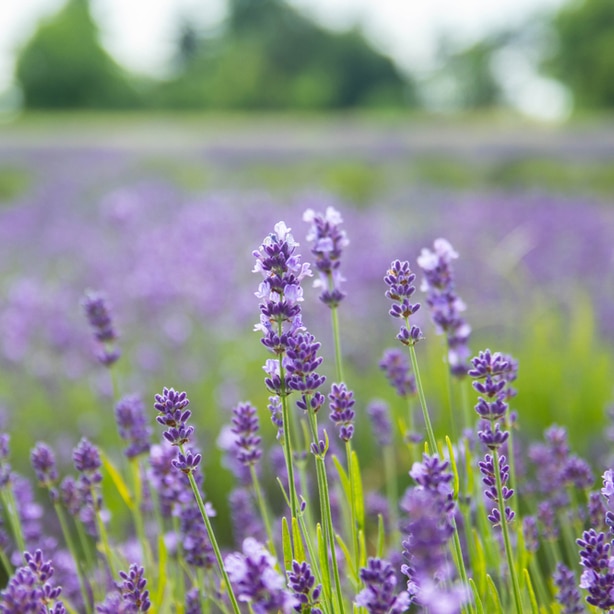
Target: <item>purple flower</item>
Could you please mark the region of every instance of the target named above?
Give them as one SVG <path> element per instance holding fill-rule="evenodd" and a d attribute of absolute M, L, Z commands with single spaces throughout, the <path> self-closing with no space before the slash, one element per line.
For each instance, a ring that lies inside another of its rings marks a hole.
<path fill-rule="evenodd" d="M 276 613 L 280 611 L 284 614 L 290 614 L 298 601 L 285 588 L 285 578 L 276 570 L 276 560 L 261 543 L 250 537 L 243 540 L 242 552 L 235 552 L 225 557 L 224 563 L 238 601 L 249 604 L 255 614 Z"/>
<path fill-rule="evenodd" d="M 89 291 L 85 296 L 82 303 L 85 314 L 90 325 L 93 330 L 96 340 L 104 347 L 98 356 L 99 361 L 104 365 L 109 367 L 118 360 L 120 354 L 118 350 L 113 348 L 111 344 L 117 340 L 117 335 L 113 325 L 108 304 L 105 298 L 101 294 Z"/>
<path fill-rule="evenodd" d="M 10 454 L 9 441 L 10 443 L 10 436 L 6 433 L 0 433 L 0 487 L 6 486 L 10 481 L 12 468 L 8 461 Z"/>
<path fill-rule="evenodd" d="M 316 585 L 314 576 L 308 563 L 304 561 L 300 563 L 293 559 L 292 564 L 292 569 L 287 571 L 288 587 L 292 593 L 296 601 L 294 608 L 296 612 L 302 613 L 307 611 L 313 614 L 323 614 L 319 606 L 319 601 L 322 590 L 321 584 Z"/>
<path fill-rule="evenodd" d="M 580 562 L 584 570 L 581 577 L 580 587 L 588 591 L 587 603 L 605 610 L 610 610 L 614 605 L 614 559 L 611 555 L 612 542 L 606 541 L 606 535 L 601 532 L 597 533 L 594 529 L 584 531 L 582 538 L 576 541 L 580 548 Z"/>
<path fill-rule="evenodd" d="M 357 606 L 366 608 L 368 614 L 401 614 L 407 611 L 412 601 L 409 594 L 406 590 L 396 594 L 397 577 L 392 566 L 387 560 L 370 557 L 367 562 L 367 566 L 360 569 L 360 577 L 366 587 L 357 594 L 355 602 Z"/>
<path fill-rule="evenodd" d="M 455 291 L 453 270 L 451 264 L 452 260 L 459 257 L 447 240 L 440 238 L 434 241 L 434 251 L 424 248 L 417 259 L 417 263 L 424 272 L 424 279 L 420 290 L 427 292 L 426 301 L 438 332 L 446 335 L 448 346 L 448 362 L 452 374 L 460 378 L 467 374 L 468 365 L 467 361 L 471 354 L 467 344 L 471 329 L 464 319 L 459 315 L 466 309 L 465 305 Z"/>
<path fill-rule="evenodd" d="M 27 551 L 23 553 L 26 565 L 18 568 L 10 579 L 6 588 L 0 594 L 0 611 L 4 614 L 37 614 L 44 612 L 54 614 L 65 614 L 64 604 L 58 599 L 62 591 L 61 587 L 53 585 L 50 580 L 54 574 L 54 570 L 51 561 L 44 561 L 42 552 L 39 548 L 33 555 Z"/>
<path fill-rule="evenodd" d="M 188 426 L 187 422 L 191 415 L 191 411 L 187 408 L 190 402 L 187 396 L 186 392 L 177 392 L 172 388 L 168 388 L 164 387 L 162 394 L 155 394 L 155 400 L 154 407 L 158 412 L 156 419 L 158 423 L 168 428 L 163 434 L 166 440 L 174 446 L 182 446 L 187 443 L 194 430 L 194 426 Z"/>
<path fill-rule="evenodd" d="M 563 608 L 561 614 L 582 614 L 584 609 L 581 603 L 581 597 L 574 573 L 562 563 L 558 563 L 555 571 L 553 575 L 553 581 L 557 589 L 557 593 L 556 598 L 558 602 Z"/>
<path fill-rule="evenodd" d="M 414 375 L 410 373 L 409 362 L 406 353 L 397 348 L 390 348 L 385 351 L 379 365 L 384 372 L 389 382 L 395 389 L 398 395 L 402 397 L 407 397 L 416 393 L 416 387 Z"/>
<path fill-rule="evenodd" d="M 200 511 L 196 505 L 191 502 L 181 509 L 180 514 L 180 529 L 183 552 L 183 556 L 187 564 L 196 567 L 210 569 L 215 565 L 215 555 Z M 211 505 L 207 504 L 207 513 L 209 517 L 214 514 Z"/>
<path fill-rule="evenodd" d="M 200 591 L 197 587 L 194 587 L 186 593 L 185 614 L 202 614 L 201 600 L 201 596 Z"/>
<path fill-rule="evenodd" d="M 40 483 L 49 489 L 57 481 L 58 477 L 57 469 L 54 452 L 49 446 L 42 442 L 38 442 L 31 452 L 31 462 L 37 478 Z"/>
<path fill-rule="evenodd" d="M 473 368 L 468 371 L 469 375 L 476 380 L 472 383 L 475 390 L 481 395 L 478 399 L 475 409 L 482 420 L 482 427 L 478 432 L 478 437 L 490 450 L 496 450 L 508 440 L 509 433 L 502 428 L 509 407 L 507 401 L 510 396 L 509 384 L 516 376 L 516 363 L 509 357 L 497 352 L 492 354 L 490 350 L 485 350 L 471 360 Z"/>
<path fill-rule="evenodd" d="M 152 433 L 152 429 L 147 422 L 145 406 L 142 400 L 137 395 L 130 395 L 122 398 L 117 404 L 115 408 L 115 416 L 118 429 L 121 438 L 130 443 L 123 453 L 129 458 L 133 458 L 142 454 L 148 453 L 150 449 L 150 438 Z"/>
<path fill-rule="evenodd" d="M 80 473 L 80 477 L 88 484 L 96 484 L 101 482 L 102 478 L 100 471 L 102 464 L 98 450 L 87 438 L 83 437 L 73 451 L 73 462 L 76 470 Z"/>
<path fill-rule="evenodd" d="M 486 454 L 483 461 L 479 461 L 479 468 L 482 475 L 482 481 L 486 488 L 484 492 L 485 497 L 497 505 L 499 504 L 499 496 L 497 488 L 497 479 L 496 477 L 494 459 L 492 455 Z M 513 489 L 509 489 L 506 485 L 509 479 L 509 465 L 507 465 L 505 456 L 502 455 L 498 457 L 500 481 L 502 485 L 501 494 L 504 503 L 508 501 L 514 494 Z M 495 526 L 501 525 L 501 514 L 498 507 L 493 507 L 488 516 L 489 521 Z M 505 522 L 508 523 L 514 519 L 515 514 L 509 506 L 505 506 Z"/>
<path fill-rule="evenodd" d="M 258 434 L 259 430 L 259 422 L 256 408 L 247 402 L 238 404 L 233 410 L 233 414 L 231 431 L 234 435 L 234 452 L 239 463 L 246 466 L 253 465 L 262 457 L 262 451 L 260 447 L 261 438 Z"/>
<path fill-rule="evenodd" d="M 173 462 L 176 458 L 176 449 L 164 440 L 163 445 L 155 445 L 151 447 L 149 460 L 150 468 L 148 476 L 152 486 L 157 493 L 161 512 L 164 517 L 171 517 L 183 505 L 193 500 L 190 483 L 187 475 L 174 469 Z"/>
<path fill-rule="evenodd" d="M 303 220 L 312 224 L 306 239 L 312 243 L 311 253 L 315 256 L 315 267 L 319 273 L 319 279 L 314 282 L 314 286 L 322 289 L 320 300 L 331 308 L 335 308 L 345 298 L 345 294 L 340 287 L 344 279 L 340 272 L 340 260 L 342 251 L 349 243 L 345 232 L 338 227 L 343 221 L 338 211 L 329 205 L 325 214 L 315 212 L 311 209 L 307 209 L 303 215 Z"/>
<path fill-rule="evenodd" d="M 401 328 L 396 338 L 405 345 L 413 345 L 423 338 L 420 328 L 414 325 L 408 328 L 410 316 L 417 312 L 420 307 L 419 303 L 411 304 L 410 299 L 415 291 L 414 281 L 416 276 L 412 271 L 408 262 L 396 260 L 391 263 L 384 280 L 388 287 L 388 289 L 385 294 L 393 303 L 389 311 L 390 315 L 396 318 L 404 319 L 405 324 Z"/>
<path fill-rule="evenodd" d="M 129 604 L 133 612 L 147 612 L 151 604 L 149 600 L 149 591 L 145 589 L 147 581 L 144 577 L 144 571 L 143 567 L 133 563 L 128 572 L 120 571 L 119 576 L 123 581 L 120 587 L 122 594 L 123 600 Z"/>
<path fill-rule="evenodd" d="M 349 441 L 352 439 L 354 428 L 353 422 L 355 415 L 353 408 L 355 403 L 352 391 L 348 390 L 344 383 L 334 384 L 333 382 L 329 396 L 330 408 L 330 419 L 339 429 L 339 436 L 342 441 Z"/>
<path fill-rule="evenodd" d="M 537 522 L 537 518 L 532 515 L 524 516 L 522 521 L 523 535 L 526 549 L 530 552 L 536 552 L 539 547 L 539 536 Z"/>
<path fill-rule="evenodd" d="M 392 427 L 389 409 L 386 403 L 378 400 L 373 400 L 367 407 L 367 413 L 371 421 L 372 431 L 379 446 L 383 447 L 392 443 Z"/>
<path fill-rule="evenodd" d="M 241 542 L 246 538 L 250 536 L 264 541 L 266 539 L 263 522 L 255 509 L 251 494 L 246 488 L 237 488 L 232 490 L 229 496 L 230 511 L 233 529 L 233 534 L 237 543 Z"/>

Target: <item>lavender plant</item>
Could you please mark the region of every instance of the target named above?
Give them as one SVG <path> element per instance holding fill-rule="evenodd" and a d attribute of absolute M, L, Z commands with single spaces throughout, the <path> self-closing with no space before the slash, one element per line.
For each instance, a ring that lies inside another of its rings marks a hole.
<path fill-rule="evenodd" d="M 321 343 L 307 330 L 302 282 L 311 272 L 286 224 L 280 221 L 253 254 L 261 281 L 258 290 L 262 344 L 273 355 L 263 366 L 272 426 L 261 427 L 259 403 L 238 402 L 225 417 L 218 443 L 223 452 L 223 470 L 207 442 L 201 449 L 195 429 L 187 393 L 166 387 L 155 398 L 156 421 L 164 430 L 156 437 L 140 395 L 116 396 L 114 415 L 122 450 L 103 450 L 93 433 L 79 441 L 72 453 L 74 473 L 67 473 L 67 453 L 44 442 L 35 443 L 30 456 L 33 475 L 56 515 L 43 514 L 43 506 L 35 501 L 28 481 L 13 469 L 8 434 L 0 433 L 0 557 L 8 583 L 0 595 L 0 612 L 25 614 L 173 612 L 204 613 L 397 614 L 410 611 L 437 614 L 496 612 L 584 611 L 581 601 L 607 612 L 614 609 L 613 575 L 614 472 L 605 471 L 601 492 L 592 492 L 593 473 L 589 463 L 572 452 L 564 428 L 550 427 L 543 443 L 527 445 L 527 454 L 517 458 L 511 440 L 510 402 L 518 366 L 507 354 L 485 350 L 473 359 L 468 373 L 479 396 L 476 406 L 479 422 L 475 434 L 458 439 L 430 414 L 426 396 L 441 383 L 422 380 L 415 345 L 428 337 L 416 323 L 415 275 L 407 261 L 394 260 L 385 276 L 391 316 L 402 321 L 397 338 L 408 351 L 388 350 L 381 365 L 400 396 L 418 393 L 424 425 L 425 453 L 417 463 L 417 442 L 405 440 L 400 412 L 382 401 L 364 402 L 361 383 L 351 387 L 341 374 L 356 374 L 341 351 L 341 329 L 335 315 L 346 293 L 341 289 L 340 257 L 348 242 L 339 213 L 330 207 L 325 214 L 306 213 L 323 302 L 333 311 L 337 381 L 329 385 Z M 417 261 L 425 273 L 426 304 L 431 308 L 436 332 L 446 332 L 449 364 L 457 376 L 467 371 L 467 328 L 449 267 L 456 254 L 447 241 L 437 240 L 434 253 L 425 249 Z M 116 335 L 105 300 L 90 293 L 84 306 L 108 368 L 114 361 Z M 325 404 L 329 411 L 331 436 L 318 420 Z M 364 443 L 371 435 L 377 453 L 369 452 Z M 338 456 L 345 445 L 345 464 Z M 385 470 L 379 471 L 380 449 Z M 366 520 L 372 510 L 376 522 Z"/>

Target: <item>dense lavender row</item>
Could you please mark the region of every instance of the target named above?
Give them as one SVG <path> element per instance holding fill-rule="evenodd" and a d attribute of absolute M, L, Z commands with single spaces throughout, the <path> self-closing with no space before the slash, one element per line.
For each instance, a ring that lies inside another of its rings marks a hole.
<path fill-rule="evenodd" d="M 59 468 L 53 449 L 41 441 L 33 446 L 30 460 L 39 487 L 49 495 L 44 507 L 35 502 L 31 482 L 12 469 L 8 433 L 0 434 L 0 498 L 4 521 L 0 535 L 0 559 L 9 581 L 0 595 L 0 613 L 214 612 L 360 614 L 521 612 L 581 612 L 587 603 L 605 612 L 614 609 L 614 476 L 604 468 L 602 489 L 587 461 L 571 452 L 565 427 L 555 425 L 546 430 L 543 442 L 521 441 L 523 415 L 514 410 L 519 365 L 513 357 L 498 351 L 472 349 L 472 334 L 453 265 L 459 254 L 446 239 L 438 239 L 418 255 L 415 269 L 408 261 L 392 260 L 380 272 L 380 289 L 371 299 L 371 309 L 393 317 L 387 322 L 389 346 L 379 362 L 399 400 L 393 406 L 376 399 L 357 399 L 346 373 L 345 333 L 339 319 L 351 296 L 344 259 L 354 239 L 334 207 L 322 212 L 309 208 L 304 215 L 313 264 L 287 224 L 279 221 L 252 255 L 257 290 L 251 300 L 254 327 L 261 339 L 262 387 L 268 392 L 271 423 L 261 427 L 258 410 L 249 401 L 236 404 L 217 440 L 234 485 L 228 495 L 233 538 L 225 544 L 217 537 L 226 520 L 215 511 L 225 504 L 207 497 L 207 469 L 214 460 L 210 449 L 199 449 L 202 434 L 192 423 L 194 409 L 187 394 L 166 386 L 147 403 L 115 380 L 115 419 L 125 458 L 120 463 L 84 436 L 72 452 L 73 474 Z M 100 370 L 112 375 L 126 358 L 108 301 L 103 295 L 89 291 L 81 301 Z M 421 348 L 439 337 L 449 393 L 446 421 L 434 422 L 421 370 Z M 314 321 L 330 321 L 334 377 L 323 375 L 323 346 L 310 331 Z M 358 414 L 365 405 L 376 453 L 364 459 L 353 443 L 366 419 Z M 310 313 L 304 288 L 312 276 L 321 292 Z"/>

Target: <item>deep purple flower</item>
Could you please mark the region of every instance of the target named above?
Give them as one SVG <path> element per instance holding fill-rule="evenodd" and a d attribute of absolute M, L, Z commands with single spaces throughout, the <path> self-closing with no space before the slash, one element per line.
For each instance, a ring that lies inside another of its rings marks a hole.
<path fill-rule="evenodd" d="M 38 442 L 31 452 L 31 462 L 37 478 L 41 484 L 48 488 L 54 485 L 58 478 L 57 468 L 55 458 L 53 451 L 49 446 L 42 442 Z"/>
<path fill-rule="evenodd" d="M 417 312 L 420 307 L 419 303 L 412 304 L 410 300 L 415 291 L 414 281 L 416 276 L 412 271 L 408 262 L 396 260 L 391 263 L 384 280 L 388 287 L 385 295 L 394 303 L 388 312 L 394 317 L 402 319 L 405 323 L 401 328 L 396 338 L 405 345 L 413 345 L 423 338 L 420 328 L 414 325 L 407 329 L 410 316 Z"/>
<path fill-rule="evenodd" d="M 333 383 L 328 397 L 330 404 L 330 419 L 339 429 L 339 436 L 342 441 L 350 441 L 353 435 L 354 429 L 353 421 L 355 414 L 353 407 L 355 403 L 352 390 L 351 392 L 344 383 Z"/>
<path fill-rule="evenodd" d="M 187 443 L 194 430 L 193 426 L 188 426 L 187 422 L 191 415 L 191 411 L 187 408 L 190 402 L 187 396 L 186 392 L 177 392 L 172 388 L 168 388 L 164 387 L 162 394 L 155 394 L 155 400 L 154 407 L 158 412 L 156 419 L 158 423 L 168 428 L 163 434 L 166 440 L 174 446 L 181 446 Z"/>
<path fill-rule="evenodd" d="M 611 610 L 614 606 L 614 558 L 611 554 L 612 543 L 606 540 L 606 535 L 601 532 L 597 533 L 594 529 L 584 531 L 582 538 L 576 541 L 580 548 L 580 562 L 584 570 L 581 577 L 580 587 L 588 591 L 586 602 L 603 610 Z"/>
<path fill-rule="evenodd" d="M 178 452 L 176 457 L 172 461 L 172 466 L 185 474 L 192 474 L 198 467 L 202 459 L 202 454 L 194 452 L 190 450 L 186 450 L 185 453 Z"/>
<path fill-rule="evenodd" d="M 152 429 L 148 424 L 146 413 L 145 406 L 141 398 L 135 395 L 128 395 L 119 400 L 115 408 L 115 416 L 118 429 L 121 438 L 130 443 L 123 453 L 129 458 L 133 458 L 142 454 L 148 453 L 150 449 L 150 438 L 152 433 Z"/>
<path fill-rule="evenodd" d="M 415 379 L 412 373 L 410 372 L 409 361 L 406 353 L 397 348 L 388 348 L 384 353 L 379 365 L 384 372 L 389 382 L 395 389 L 398 395 L 402 397 L 407 397 L 416 393 L 416 388 Z"/>
<path fill-rule="evenodd" d="M 311 253 L 315 256 L 315 267 L 320 274 L 319 279 L 314 282 L 314 286 L 322 289 L 320 300 L 331 308 L 336 307 L 345 298 L 345 294 L 341 289 L 341 283 L 345 280 L 340 272 L 340 260 L 342 251 L 349 243 L 345 232 L 339 228 L 343 221 L 338 211 L 329 205 L 325 214 L 315 212 L 311 209 L 307 209 L 303 215 L 303 220 L 312 224 L 306 239 L 312 243 Z"/>
<path fill-rule="evenodd" d="M 6 588 L 0 594 L 0 612 L 4 614 L 38 614 L 42 612 L 49 612 L 53 614 L 65 614 L 64 604 L 59 599 L 63 588 L 53 585 L 50 581 L 54 574 L 54 570 L 51 561 L 44 561 L 42 552 L 39 548 L 34 554 L 26 551 L 22 554 L 26 564 L 18 568 L 10 579 Z"/>
<path fill-rule="evenodd" d="M 478 438 L 491 450 L 497 450 L 508 438 L 508 433 L 504 428 L 507 411 L 509 407 L 507 401 L 510 397 L 509 382 L 515 379 L 517 365 L 511 358 L 498 352 L 492 354 L 490 350 L 484 350 L 471 360 L 473 367 L 468 373 L 475 380 L 472 384 L 475 390 L 481 395 L 478 399 L 475 409 L 482 420 L 481 424 L 483 428 L 478 431 Z"/>
<path fill-rule="evenodd" d="M 392 443 L 392 426 L 390 418 L 390 413 L 388 405 L 384 402 L 379 400 L 373 400 L 367 407 L 367 413 L 370 419 L 373 434 L 379 446 L 383 447 Z"/>
<path fill-rule="evenodd" d="M 499 496 L 497 488 L 494 459 L 492 455 L 486 454 L 483 461 L 479 461 L 479 468 L 482 475 L 482 481 L 486 488 L 484 492 L 486 498 L 498 505 L 499 501 Z M 505 455 L 498 456 L 500 481 L 502 485 L 501 492 L 503 503 L 507 502 L 514 494 L 513 489 L 509 489 L 506 485 L 509 479 L 509 465 L 507 465 Z M 501 516 L 498 506 L 491 509 L 487 519 L 496 527 L 501 523 Z M 515 514 L 509 506 L 505 506 L 505 522 L 508 523 L 514 519 Z"/>
<path fill-rule="evenodd" d="M 438 332 L 446 335 L 448 346 L 448 362 L 452 374 L 458 377 L 463 377 L 467 374 L 470 351 L 467 345 L 471 328 L 460 314 L 466 309 L 465 305 L 455 291 L 454 278 L 451 261 L 459 257 L 447 240 L 440 238 L 434 241 L 434 251 L 424 248 L 421 254 L 417 259 L 417 263 L 424 272 L 424 277 L 421 289 L 427 293 L 426 301 Z"/>
<path fill-rule="evenodd" d="M 104 296 L 98 293 L 92 292 L 87 292 L 82 303 L 87 319 L 94 333 L 96 340 L 104 347 L 98 356 L 99 361 L 106 366 L 110 366 L 119 359 L 120 354 L 118 350 L 110 345 L 117 340 L 117 334 L 114 328 L 108 304 Z"/>
<path fill-rule="evenodd" d="M 84 480 L 86 484 L 96 484 L 101 482 L 102 478 L 100 471 L 102 464 L 98 450 L 87 438 L 83 437 L 73 451 L 73 461 L 75 468 L 80 474 L 80 478 Z"/>
<path fill-rule="evenodd" d="M 243 541 L 242 552 L 235 552 L 225 557 L 224 563 L 235 593 L 239 602 L 248 603 L 255 614 L 276 613 L 280 611 L 284 614 L 290 614 L 294 608 L 297 602 L 296 598 L 285 589 L 285 578 L 276 570 L 276 560 L 266 549 L 263 545 L 252 538 L 247 538 Z"/>
<path fill-rule="evenodd" d="M 300 563 L 293 559 L 291 570 L 287 570 L 288 586 L 296 601 L 294 608 L 296 612 L 303 612 L 308 611 L 314 614 L 323 614 L 319 606 L 319 602 L 322 590 L 321 584 L 315 585 L 316 580 L 309 564 L 304 561 Z"/>
<path fill-rule="evenodd" d="M 553 575 L 553 581 L 557 589 L 557 593 L 556 598 L 558 602 L 563 608 L 560 614 L 582 614 L 584 609 L 581 603 L 581 597 L 576 579 L 574 573 L 563 564 L 559 562 Z"/>
<path fill-rule="evenodd" d="M 122 594 L 123 600 L 129 604 L 134 612 L 147 612 L 151 605 L 149 598 L 149 591 L 145 589 L 147 581 L 144 577 L 144 570 L 142 566 L 132 563 L 128 572 L 123 571 L 119 571 L 119 576 L 123 581 L 120 587 Z"/>
<path fill-rule="evenodd" d="M 401 614 L 407 611 L 412 601 L 407 590 L 396 594 L 397 577 L 391 564 L 387 560 L 370 557 L 367 562 L 367 566 L 360 569 L 360 577 L 366 587 L 357 594 L 355 602 L 357 606 L 366 608 L 368 614 Z"/>

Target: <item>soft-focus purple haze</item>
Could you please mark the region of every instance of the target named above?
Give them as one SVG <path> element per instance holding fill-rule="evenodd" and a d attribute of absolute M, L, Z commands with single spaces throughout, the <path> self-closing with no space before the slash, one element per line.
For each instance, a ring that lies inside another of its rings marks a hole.
<path fill-rule="evenodd" d="M 355 206 L 324 193 L 302 192 L 285 198 L 247 190 L 189 192 L 142 169 L 134 154 L 89 150 L 38 150 L 14 155 L 18 162 L 31 170 L 35 179 L 25 194 L 0 208 L 0 361 L 17 369 L 26 368 L 46 380 L 59 373 L 74 379 L 95 369 L 90 332 L 81 313 L 80 300 L 86 288 L 103 292 L 112 304 L 123 352 L 134 371 L 159 374 L 168 356 L 179 357 L 179 370 L 188 382 L 203 373 L 183 351 L 194 337 L 223 340 L 251 334 L 258 305 L 253 293 L 251 253 L 270 229 L 271 220 L 283 220 L 290 226 L 305 260 L 309 262 L 308 225 L 301 220 L 305 209 L 323 210 L 331 204 L 341 212 L 349 241 L 344 259 L 347 298 L 340 309 L 345 351 L 358 363 L 366 357 L 355 349 L 372 340 L 380 352 L 390 328 L 386 321 L 382 277 L 392 259 L 403 258 L 414 264 L 421 250 L 440 236 L 449 240 L 460 254 L 456 267 L 457 287 L 468 307 L 467 317 L 475 329 L 487 328 L 508 318 L 517 323 L 528 295 L 569 307 L 577 298 L 579 289 L 591 294 L 602 331 L 612 336 L 611 292 L 614 264 L 614 208 L 596 200 L 525 193 L 455 193 L 415 186 L 385 190 L 369 205 Z M 329 331 L 310 281 L 306 283 L 305 321 L 318 338 L 328 339 Z"/>

